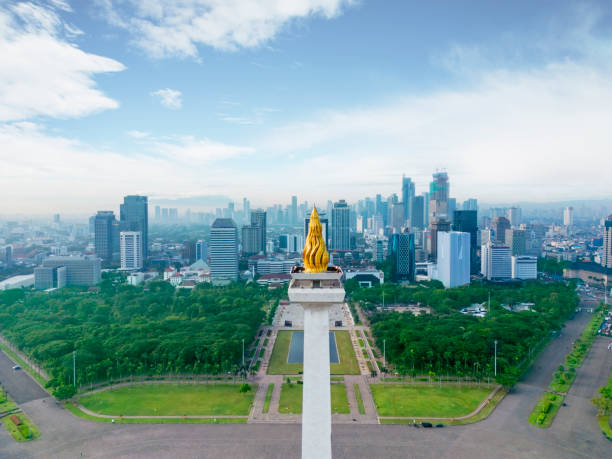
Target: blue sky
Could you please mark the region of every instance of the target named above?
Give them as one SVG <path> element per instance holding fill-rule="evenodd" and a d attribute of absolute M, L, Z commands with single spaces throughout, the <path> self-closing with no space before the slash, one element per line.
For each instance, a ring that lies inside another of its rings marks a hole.
<path fill-rule="evenodd" d="M 475 196 L 484 202 L 603 198 L 612 191 L 606 172 L 612 165 L 609 121 L 612 116 L 610 12 L 607 2 L 514 1 L 430 2 L 351 0 L 181 0 L 97 0 L 93 1 L 43 0 L 36 2 L 2 2 L 0 16 L 0 90 L 0 191 L 5 198 L 0 212 L 92 212 L 99 208 L 114 208 L 124 194 L 139 193 L 162 197 L 224 194 L 237 200 L 244 196 L 261 205 L 287 201 L 295 194 L 312 202 L 398 192 L 402 173 L 415 178 L 418 191 L 425 191 L 431 172 L 444 167 L 450 175 L 451 193 L 460 200 Z"/>

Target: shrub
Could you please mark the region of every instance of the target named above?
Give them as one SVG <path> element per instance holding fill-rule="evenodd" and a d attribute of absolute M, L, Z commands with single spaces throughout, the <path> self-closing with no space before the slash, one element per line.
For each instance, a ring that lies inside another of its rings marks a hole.
<path fill-rule="evenodd" d="M 546 413 L 540 413 L 537 418 L 536 421 L 537 424 L 541 424 L 545 421 L 546 417 Z"/>
<path fill-rule="evenodd" d="M 61 400 L 70 398 L 75 395 L 77 391 L 75 387 L 71 385 L 62 385 L 58 387 L 53 391 L 53 394 L 56 398 Z"/>
<path fill-rule="evenodd" d="M 554 401 L 555 401 L 557 397 L 556 394 L 550 394 L 549 399 L 549 400 Z"/>
<path fill-rule="evenodd" d="M 31 432 L 29 428 L 26 424 L 22 424 L 18 426 L 18 428 L 22 436 L 27 439 L 30 439 L 32 436 Z"/>
<path fill-rule="evenodd" d="M 248 392 L 252 390 L 251 386 L 247 383 L 243 383 L 242 385 L 241 383 L 240 390 L 239 388 L 240 393 L 244 393 Z"/>
<path fill-rule="evenodd" d="M 543 404 L 540 410 L 541 413 L 545 414 L 549 412 L 551 407 L 551 404 L 548 400 L 547 402 Z"/>

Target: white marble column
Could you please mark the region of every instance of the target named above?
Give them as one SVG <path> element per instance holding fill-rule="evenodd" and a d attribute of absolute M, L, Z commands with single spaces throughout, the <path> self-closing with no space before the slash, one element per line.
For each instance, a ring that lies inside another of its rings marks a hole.
<path fill-rule="evenodd" d="M 304 350 L 302 428 L 302 459 L 331 459 L 331 406 L 330 383 L 329 336 L 329 304 L 302 304 L 304 311 Z"/>

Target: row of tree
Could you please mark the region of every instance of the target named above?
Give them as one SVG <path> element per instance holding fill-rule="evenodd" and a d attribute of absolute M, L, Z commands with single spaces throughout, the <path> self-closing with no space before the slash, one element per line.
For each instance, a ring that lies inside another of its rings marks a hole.
<path fill-rule="evenodd" d="M 419 286 L 404 287 L 394 284 L 386 284 L 382 287 L 354 290 L 350 298 L 369 310 L 373 334 L 379 346 L 385 339 L 387 359 L 401 374 L 424 373 L 450 374 L 481 377 L 495 375 L 495 349 L 497 340 L 497 373 L 499 381 L 509 385 L 513 384 L 539 344 L 554 331 L 560 329 L 577 308 L 578 300 L 573 283 L 553 283 L 530 282 L 518 285 L 497 285 L 476 283 L 455 289 L 444 289 L 430 283 Z M 432 308 L 432 314 L 418 316 L 408 313 L 391 313 L 378 311 L 376 306 L 381 304 L 384 291 L 386 303 L 421 303 Z M 488 303 L 490 294 L 490 310 L 484 319 L 460 313 L 460 309 L 475 303 Z M 516 304 L 522 302 L 535 303 L 532 311 L 510 312 L 500 306 L 504 304 Z"/>
<path fill-rule="evenodd" d="M 235 284 L 220 289 L 203 283 L 191 291 L 176 289 L 166 282 L 151 282 L 144 287 L 119 284 L 115 278 L 108 276 L 102 283 L 98 293 L 88 293 L 78 289 L 62 289 L 51 294 L 26 292 L 19 290 L 0 291 L 0 332 L 47 370 L 52 377 L 51 386 L 73 385 L 73 351 L 76 351 L 76 385 L 139 374 L 160 374 L 175 373 L 216 374 L 234 370 L 241 363 L 242 341 L 248 346 L 265 317 L 267 309 L 277 301 L 282 292 L 271 292 L 253 283 L 247 285 Z"/>

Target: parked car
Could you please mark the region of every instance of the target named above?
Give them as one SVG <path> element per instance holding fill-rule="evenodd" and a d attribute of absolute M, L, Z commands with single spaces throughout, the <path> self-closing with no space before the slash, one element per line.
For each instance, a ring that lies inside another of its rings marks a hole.
<path fill-rule="evenodd" d="M 11 368 L 14 370 L 19 370 L 22 368 L 18 365 L 16 365 Z"/>
<path fill-rule="evenodd" d="M 435 428 L 436 427 L 438 428 L 442 428 L 445 426 L 442 424 L 436 424 Z"/>
<path fill-rule="evenodd" d="M 432 423 L 426 422 L 422 422 L 422 426 L 426 428 L 430 428 L 433 427 Z"/>

